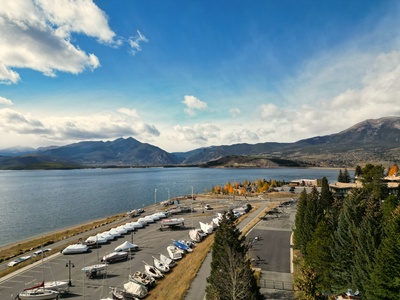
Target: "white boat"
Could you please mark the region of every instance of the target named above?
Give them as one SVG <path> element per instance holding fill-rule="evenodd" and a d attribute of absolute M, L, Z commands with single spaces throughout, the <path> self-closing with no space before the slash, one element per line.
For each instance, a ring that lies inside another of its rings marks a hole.
<path fill-rule="evenodd" d="M 139 271 L 138 271 L 133 274 L 134 275 L 129 275 L 129 280 L 135 282 L 144 286 L 148 289 L 149 289 L 154 286 L 155 283 L 155 279 L 151 276 L 145 273 L 143 273 Z"/>
<path fill-rule="evenodd" d="M 175 246 L 171 245 L 169 246 L 167 246 L 167 251 L 170 258 L 174 260 L 178 260 L 182 258 L 183 256 L 183 254 L 181 250 Z"/>
<path fill-rule="evenodd" d="M 167 266 L 171 268 L 175 266 L 175 264 L 176 264 L 174 260 L 160 253 L 160 261 L 167 265 Z"/>
<path fill-rule="evenodd" d="M 96 245 L 105 244 L 109 241 L 107 239 L 99 234 L 96 234 L 98 235 L 88 237 L 85 241 L 84 241 L 86 245 L 91 246 Z"/>
<path fill-rule="evenodd" d="M 153 214 L 145 217 L 148 217 L 154 220 L 155 221 L 157 221 L 161 219 L 161 216 L 156 213 Z"/>
<path fill-rule="evenodd" d="M 109 233 L 113 235 L 114 237 L 118 237 L 117 238 L 122 236 L 123 235 L 123 231 L 118 229 L 119 228 L 114 228 L 110 230 L 109 229 Z"/>
<path fill-rule="evenodd" d="M 143 262 L 145 265 L 145 273 L 153 277 L 154 278 L 160 278 L 164 277 L 164 276 L 161 271 L 160 271 L 156 268 L 155 267 L 150 265 L 143 261 Z"/>
<path fill-rule="evenodd" d="M 88 252 L 89 248 L 87 245 L 83 244 L 73 244 L 68 246 L 63 250 L 60 252 L 65 255 L 68 254 L 73 254 L 84 253 Z"/>
<path fill-rule="evenodd" d="M 200 229 L 193 229 L 189 231 L 189 236 L 192 241 L 196 242 L 200 242 L 208 235 L 205 233 Z"/>
<path fill-rule="evenodd" d="M 109 241 L 114 240 L 116 238 L 114 234 L 113 236 L 112 232 L 111 234 L 110 231 L 104 231 L 106 232 L 102 232 L 101 235 L 102 236 L 108 240 Z"/>
<path fill-rule="evenodd" d="M 147 216 L 142 219 L 145 219 L 147 223 L 154 223 L 156 221 L 153 217 L 149 216 Z"/>
<path fill-rule="evenodd" d="M 144 226 L 148 225 L 149 222 L 150 224 L 150 219 L 148 219 L 141 217 L 143 218 L 140 218 L 136 221 L 142 224 Z"/>
<path fill-rule="evenodd" d="M 125 291 L 129 293 L 135 297 L 141 299 L 147 296 L 148 292 L 147 288 L 142 285 L 132 281 L 129 281 L 123 284 Z"/>
<path fill-rule="evenodd" d="M 137 222 L 130 222 L 132 223 L 128 223 L 136 229 L 142 228 L 144 227 L 143 223 Z"/>
<path fill-rule="evenodd" d="M 135 244 L 131 243 L 127 241 L 124 242 L 124 243 L 116 247 L 115 250 L 116 252 L 123 251 L 127 251 L 127 252 L 131 251 L 135 251 L 139 249 L 139 246 Z"/>
<path fill-rule="evenodd" d="M 153 265 L 159 270 L 164 273 L 166 273 L 170 271 L 170 270 L 169 266 L 165 264 L 160 260 L 156 258 L 153 255 Z"/>
<path fill-rule="evenodd" d="M 201 222 L 199 222 L 200 226 L 200 227 L 205 233 L 210 234 L 213 232 L 213 226 L 209 224 Z"/>
<path fill-rule="evenodd" d="M 58 291 L 65 291 L 69 289 L 69 281 L 49 281 L 44 283 L 44 288 L 46 289 Z"/>
<path fill-rule="evenodd" d="M 121 289 L 114 287 L 112 288 L 111 289 L 111 293 L 113 297 L 111 298 L 114 300 L 139 300 L 139 298 L 134 296 L 134 295 Z"/>
<path fill-rule="evenodd" d="M 184 227 L 184 218 L 174 218 L 172 219 L 165 219 L 161 221 L 161 230 L 168 228 L 170 229 L 174 229 Z"/>
<path fill-rule="evenodd" d="M 7 264 L 8 267 L 12 267 L 17 265 L 23 262 L 32 258 L 32 256 L 28 255 L 30 256 L 25 256 L 19 257 L 15 259 Z"/>
<path fill-rule="evenodd" d="M 17 295 L 18 299 L 23 300 L 33 300 L 31 299 L 39 300 L 43 300 L 58 299 L 59 295 L 59 292 L 54 290 L 46 289 L 44 287 L 44 282 L 42 282 L 42 283 L 36 286 L 26 289 L 22 292 Z"/>
<path fill-rule="evenodd" d="M 84 271 L 87 277 L 92 278 L 96 277 L 99 274 L 106 269 L 107 265 L 108 264 L 97 264 L 89 266 L 88 266 L 81 269 L 83 271 Z"/>
<path fill-rule="evenodd" d="M 101 262 L 109 263 L 113 263 L 118 261 L 127 260 L 129 255 L 129 253 L 125 251 L 114 251 L 116 252 L 112 252 L 102 257 Z"/>

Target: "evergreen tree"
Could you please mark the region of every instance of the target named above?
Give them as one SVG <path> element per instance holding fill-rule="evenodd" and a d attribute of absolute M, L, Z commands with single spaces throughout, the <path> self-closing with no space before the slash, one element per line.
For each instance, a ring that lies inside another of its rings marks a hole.
<path fill-rule="evenodd" d="M 346 167 L 343 174 L 343 182 L 348 183 L 352 182 L 351 181 L 351 178 L 349 173 Z"/>
<path fill-rule="evenodd" d="M 344 178 L 342 170 L 340 168 L 337 180 L 339 182 L 344 182 Z"/>
<path fill-rule="evenodd" d="M 319 291 L 330 291 L 332 280 L 332 267 L 333 259 L 331 254 L 331 250 L 333 246 L 333 240 L 332 236 L 333 230 L 331 223 L 324 220 L 319 222 L 317 227 L 313 235 L 311 240 L 307 246 L 307 254 L 305 258 L 306 263 L 318 276 L 315 278 L 319 280 L 315 283 Z"/>
<path fill-rule="evenodd" d="M 353 275 L 355 247 L 356 247 L 355 242 L 356 241 L 358 232 L 357 225 L 361 223 L 365 208 L 362 191 L 355 190 L 344 200 L 343 206 L 340 212 L 338 219 L 337 227 L 333 235 L 333 243 L 332 252 L 333 262 L 332 266 L 333 270 L 333 287 L 335 290 L 342 291 L 348 288 L 357 289 L 357 285 L 354 281 Z"/>
<path fill-rule="evenodd" d="M 385 185 L 383 181 L 384 175 L 384 167 L 380 165 L 381 166 L 375 166 L 371 164 L 367 164 L 362 171 L 362 177 L 363 189 L 365 192 L 367 198 L 371 196 L 377 199 L 384 199 L 388 196 L 388 192 L 387 185 Z"/>
<path fill-rule="evenodd" d="M 358 164 L 355 169 L 355 177 L 360 177 L 362 174 L 362 169 Z"/>
<path fill-rule="evenodd" d="M 374 264 L 375 258 L 375 253 L 381 243 L 382 227 L 381 229 L 382 219 L 380 200 L 370 197 L 366 204 L 366 210 L 358 229 L 357 239 L 355 240 L 354 267 L 352 270 L 354 280 L 357 284 L 359 290 L 363 295 L 370 282 L 370 270 Z"/>
<path fill-rule="evenodd" d="M 375 256 L 375 262 L 371 270 L 371 280 L 368 286 L 366 286 L 366 299 L 381 300 L 398 300 L 400 293 L 400 213 L 400 207 L 397 207 L 393 214 L 392 220 L 387 225 L 387 233 L 382 242 Z"/>
<path fill-rule="evenodd" d="M 240 231 L 236 226 L 236 220 L 231 210 L 230 212 L 224 215 L 219 227 L 215 234 L 214 244 L 212 248 L 212 253 L 211 270 L 210 275 L 207 279 L 206 296 L 208 300 L 253 300 L 264 299 L 260 293 L 251 266 L 250 261 L 247 256 L 248 248 L 245 243 L 245 237 L 241 235 Z"/>
<path fill-rule="evenodd" d="M 295 217 L 294 241 L 294 243 L 297 249 L 298 249 L 303 253 L 305 253 L 306 247 L 305 228 L 304 230 L 305 218 L 305 214 L 307 210 L 307 193 L 305 189 L 304 188 L 299 197 L 299 200 L 297 206 L 297 211 Z"/>
<path fill-rule="evenodd" d="M 319 211 L 324 213 L 324 215 L 328 214 L 331 210 L 334 202 L 334 199 L 330 190 L 328 181 L 326 177 L 323 177 L 321 183 L 321 190 L 320 194 L 319 207 L 320 205 Z"/>

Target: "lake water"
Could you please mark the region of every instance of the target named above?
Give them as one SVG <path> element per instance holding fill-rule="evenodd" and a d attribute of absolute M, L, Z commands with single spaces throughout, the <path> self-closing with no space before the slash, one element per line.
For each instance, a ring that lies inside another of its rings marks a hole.
<path fill-rule="evenodd" d="M 337 181 L 338 170 L 326 169 L 281 168 L 271 169 L 214 169 L 192 168 L 134 168 L 130 169 L 100 169 L 64 170 L 8 171 L 0 171 L 0 227 L 3 231 L 0 235 L 0 247 L 5 245 L 44 233 L 128 211 L 137 208 L 143 207 L 175 197 L 192 194 L 192 186 L 194 194 L 212 190 L 212 186 L 223 185 L 228 182 L 242 182 L 246 179 L 250 181 L 263 178 L 290 181 L 296 179 L 320 179 L 325 176 L 331 182 Z"/>

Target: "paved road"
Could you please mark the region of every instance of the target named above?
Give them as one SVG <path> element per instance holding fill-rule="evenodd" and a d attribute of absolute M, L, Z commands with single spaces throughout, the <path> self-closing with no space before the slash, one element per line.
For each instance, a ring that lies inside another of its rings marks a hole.
<path fill-rule="evenodd" d="M 257 256 L 261 257 L 256 266 L 262 269 L 262 278 L 267 279 L 272 279 L 276 282 L 288 282 L 292 287 L 292 277 L 290 271 L 290 241 L 291 229 L 293 225 L 295 211 L 291 207 L 283 208 L 279 209 L 280 213 L 272 216 L 267 220 L 262 220 L 251 230 L 247 236 L 249 242 L 253 241 L 256 236 L 261 238 L 257 241 L 253 242 L 253 246 L 248 253 L 257 261 Z M 201 300 L 205 299 L 205 288 L 207 284 L 206 279 L 210 275 L 211 252 L 205 260 L 188 291 L 185 300 Z M 270 299 L 293 299 L 293 292 L 289 291 L 276 291 L 275 289 L 261 288 L 261 292 Z M 255 218 L 258 218 L 259 214 L 269 205 L 269 201 L 261 202 L 260 208 L 249 215 L 238 227 L 242 230 L 245 226 Z M 282 202 L 291 199 L 280 199 Z"/>

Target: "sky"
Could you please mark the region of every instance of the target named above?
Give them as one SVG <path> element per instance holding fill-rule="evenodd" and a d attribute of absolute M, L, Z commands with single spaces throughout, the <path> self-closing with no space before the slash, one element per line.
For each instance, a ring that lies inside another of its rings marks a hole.
<path fill-rule="evenodd" d="M 132 137 L 143 143 L 148 143 L 169 152 L 182 152 L 204 147 L 242 143 L 293 142 L 307 138 L 337 133 L 365 120 L 400 115 L 400 0 L 335 0 L 329 1 L 307 0 L 178 0 L 1 0 L 0 11 L 0 148 L 61 146 L 81 141 L 111 141 L 121 137 Z"/>

